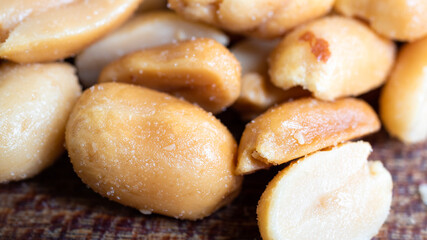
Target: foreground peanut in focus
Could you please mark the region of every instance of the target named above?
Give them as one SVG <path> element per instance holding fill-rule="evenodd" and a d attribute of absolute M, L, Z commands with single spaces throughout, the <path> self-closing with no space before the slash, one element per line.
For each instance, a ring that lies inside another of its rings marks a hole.
<path fill-rule="evenodd" d="M 157 213 L 182 219 L 199 219 L 207 216 L 233 200 L 239 193 L 242 177 L 233 175 L 235 166 L 236 144 L 234 139 L 227 129 L 215 117 L 196 106 L 168 95 L 134 85 L 119 83 L 103 83 L 95 86 L 85 91 L 74 108 L 66 127 L 66 146 L 75 171 L 82 180 L 95 191 L 106 197 L 119 203 L 139 209 L 143 213 Z"/>

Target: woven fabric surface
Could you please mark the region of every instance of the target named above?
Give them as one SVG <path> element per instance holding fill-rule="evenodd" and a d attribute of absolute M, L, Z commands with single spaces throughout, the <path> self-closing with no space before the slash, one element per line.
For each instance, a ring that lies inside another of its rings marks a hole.
<path fill-rule="evenodd" d="M 0 239 L 260 239 L 256 218 L 256 209 L 257 203 L 266 185 L 282 167 L 275 168 L 268 171 L 261 171 L 245 178 L 243 188 L 239 197 L 228 206 L 220 210 L 208 218 L 198 221 L 183 221 L 154 214 L 147 216 L 143 215 L 138 211 L 110 201 L 98 195 L 85 186 L 74 173 L 68 159 L 65 155 L 55 164 L 36 177 L 28 180 L 0 185 Z M 419 184 L 427 182 L 427 143 L 412 145 L 408 146 L 389 138 L 386 132 L 382 131 L 365 139 L 374 146 L 374 151 L 370 157 L 371 160 L 381 160 L 392 174 L 394 183 L 392 208 L 388 218 L 375 239 L 406 239 L 420 240 L 427 239 L 427 206 L 423 204 L 418 191 Z"/>

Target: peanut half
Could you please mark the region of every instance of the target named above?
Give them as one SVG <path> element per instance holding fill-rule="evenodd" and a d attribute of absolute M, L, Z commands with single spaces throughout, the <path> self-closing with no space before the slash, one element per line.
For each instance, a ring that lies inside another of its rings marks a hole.
<path fill-rule="evenodd" d="M 355 20 L 335 16 L 320 19 L 299 27 L 286 36 L 270 56 L 270 76 L 273 84 L 284 89 L 288 89 L 295 86 L 300 86 L 312 92 L 315 97 L 325 100 L 332 100 L 340 97 L 361 95 L 383 84 L 393 64 L 395 55 L 395 46 L 392 41 L 381 38 L 363 24 Z"/>
<path fill-rule="evenodd" d="M 119 203 L 139 209 L 143 214 L 157 213 L 182 219 L 189 219 L 193 220 L 205 217 L 231 201 L 238 194 L 243 177 L 234 175 L 236 148 L 235 140 L 228 130 L 212 115 L 185 101 L 177 99 L 169 95 L 133 85 L 121 83 L 103 83 L 86 90 L 75 106 L 67 124 L 66 133 L 66 146 L 75 171 L 82 180 L 95 191 L 106 197 Z"/>
<path fill-rule="evenodd" d="M 222 45 L 214 40 L 201 38 L 197 39 L 185 41 L 139 51 L 128 55 L 108 65 L 102 72 L 98 82 L 107 82 L 114 81 L 138 84 L 150 88 L 171 93 L 199 105 L 210 112 L 217 113 L 229 106 L 238 98 L 240 91 L 240 64 L 230 52 Z"/>
<path fill-rule="evenodd" d="M 52 61 L 65 58 L 77 53 L 98 39 L 124 22 L 133 12 L 137 7 L 141 0 L 93 0 L 87 1 L 77 0 L 73 2 L 49 9 L 49 14 L 40 13 L 31 15 L 25 18 L 12 29 L 10 31 L 6 39 L 0 43 L 0 57 L 17 62 L 23 63 Z"/>
<path fill-rule="evenodd" d="M 220 43 L 224 45 L 228 45 L 229 39 L 224 33 L 204 24 L 197 23 L 186 20 L 174 13 L 166 11 L 158 11 L 138 15 L 126 23 L 119 29 L 89 47 L 76 57 L 76 64 L 79 75 L 84 86 L 89 87 L 95 84 L 103 67 L 115 60 L 129 53 L 140 50 L 180 41 L 203 37 L 215 39 Z"/>
<path fill-rule="evenodd" d="M 405 45 L 400 52 L 394 68 L 389 79 L 383 89 L 380 98 L 380 114 L 385 127 L 391 135 L 407 143 L 421 142 L 427 139 L 427 54 L 427 37 Z"/>
<path fill-rule="evenodd" d="M 377 234 L 381 226 L 385 221 L 389 213 L 392 197 L 392 179 L 390 173 L 385 169 L 380 161 L 367 161 L 368 156 L 372 150 L 369 143 L 363 142 L 341 144 L 331 149 L 317 152 L 295 162 L 285 169 L 278 173 L 268 185 L 259 202 L 257 210 L 259 229 L 264 240 L 278 240 L 285 239 L 289 240 L 322 239 L 334 240 L 349 239 L 370 239 Z"/>
<path fill-rule="evenodd" d="M 345 99 L 341 99 L 334 102 L 326 102 L 310 98 L 305 98 L 282 104 L 269 110 L 255 119 L 246 126 L 241 139 L 238 151 L 238 161 L 236 173 L 241 174 L 247 174 L 255 171 L 259 169 L 267 168 L 272 165 L 278 165 L 295 159 L 324 148 L 335 145 L 341 142 L 360 137 L 379 130 L 380 124 L 378 117 L 371 107 L 366 103 L 361 100 L 349 98 Z"/>
<path fill-rule="evenodd" d="M 3 63 L 0 68 L 0 183 L 28 178 L 37 174 L 56 160 L 64 151 L 65 126 L 73 105 L 81 94 L 81 90 L 73 67 L 68 64 L 59 63 L 23 65 L 7 64 Z"/>

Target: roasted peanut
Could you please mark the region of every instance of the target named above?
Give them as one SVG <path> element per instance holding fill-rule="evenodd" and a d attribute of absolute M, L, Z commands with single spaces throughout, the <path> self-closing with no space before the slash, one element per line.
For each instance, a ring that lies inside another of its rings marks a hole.
<path fill-rule="evenodd" d="M 286 91 L 276 87 L 271 83 L 268 74 L 267 58 L 271 51 L 277 44 L 278 40 L 269 41 L 263 40 L 248 39 L 234 45 L 230 50 L 235 56 L 240 63 L 242 68 L 241 89 L 240 95 L 239 97 L 233 106 L 240 114 L 244 120 L 251 120 L 266 110 L 274 104 L 288 100 L 308 95 L 310 93 L 299 88 L 290 89 Z"/>
<path fill-rule="evenodd" d="M 414 42 L 406 44 L 401 50 L 393 70 L 388 81 L 382 91 L 380 98 L 380 114 L 385 127 L 391 135 L 407 143 L 413 143 L 423 141 L 427 139 L 427 90 L 426 86 L 427 80 L 427 37 Z"/>
<path fill-rule="evenodd" d="M 114 81 L 132 83 L 171 93 L 199 105 L 210 112 L 217 113 L 229 106 L 238 98 L 240 91 L 240 64 L 230 52 L 225 47 L 214 40 L 199 38 L 200 39 L 190 40 L 148 49 L 136 52 L 128 55 L 108 65 L 102 72 L 98 82 L 105 82 Z"/>
<path fill-rule="evenodd" d="M 423 0 L 377 0 L 373 1 L 367 0 L 337 0 L 335 4 L 335 9 L 339 12 L 346 16 L 352 16 L 362 18 L 369 22 L 372 28 L 382 35 L 386 37 L 401 41 L 413 41 L 427 35 L 427 25 L 424 23 L 427 22 L 427 1 Z"/>
<path fill-rule="evenodd" d="M 187 18 L 212 24 L 232 32 L 266 38 L 272 38 L 280 36 L 290 29 L 308 21 L 326 14 L 329 12 L 333 5 L 334 0 L 292 0 L 288 1 L 276 0 L 221 0 L 169 0 L 169 7 Z"/>
<path fill-rule="evenodd" d="M 141 14 L 132 19 L 116 31 L 102 39 L 85 50 L 76 57 L 76 64 L 79 75 L 84 86 L 88 87 L 95 84 L 103 67 L 109 63 L 127 54 L 135 51 L 172 43 L 178 41 L 187 40 L 202 37 L 211 38 L 216 40 L 223 45 L 227 45 L 229 41 L 227 35 L 211 27 L 201 24 L 188 21 L 177 15 L 171 12 L 163 11 Z"/>
<path fill-rule="evenodd" d="M 169 95 L 133 85 L 120 83 L 106 83 L 93 86 L 85 91 L 74 108 L 66 127 L 66 146 L 75 171 L 82 180 L 95 191 L 112 200 L 139 209 L 144 215 L 152 212 L 183 219 L 198 219 L 206 216 L 228 203 L 237 195 L 242 181 L 241 177 L 233 175 L 236 152 L 236 143 L 229 131 L 215 117 L 199 108 Z"/>
<path fill-rule="evenodd" d="M 247 174 L 270 166 L 284 163 L 324 148 L 349 140 L 363 136 L 376 131 L 380 129 L 380 123 L 376 114 L 370 106 L 361 100 L 351 98 L 338 100 L 334 102 L 326 102 L 310 98 L 306 98 L 286 103 L 271 109 L 258 117 L 247 125 L 243 133 L 238 150 L 238 161 L 236 173 L 241 174 Z"/>
<path fill-rule="evenodd" d="M 81 90 L 73 67 L 64 63 L 59 63 L 24 65 L 7 64 L 3 63 L 0 67 L 0 183 L 28 178 L 37 174 L 55 161 L 63 152 L 63 148 L 66 122 L 73 106 L 80 94 Z"/>
<path fill-rule="evenodd" d="M 138 8 L 137 12 L 146 12 L 155 10 L 166 9 L 167 5 L 167 0 L 143 0 L 139 7 Z"/>
<path fill-rule="evenodd" d="M 7 38 L 0 42 L 0 58 L 3 58 L 22 63 L 39 62 L 51 61 L 65 58 L 77 53 L 87 46 L 113 29 L 117 27 L 129 17 L 137 7 L 141 0 L 92 0 L 90 1 L 78 1 L 68 4 L 64 4 L 49 10 L 49 14 L 33 14 L 28 16 L 18 23 L 14 23 L 15 27 L 9 31 Z M 16 15 L 19 16 L 23 15 L 25 9 L 23 6 Z"/>
<path fill-rule="evenodd" d="M 377 233 L 389 214 L 392 197 L 392 179 L 390 174 L 379 161 L 367 161 L 368 156 L 372 150 L 370 144 L 362 141 L 355 143 L 346 143 L 331 149 L 317 152 L 295 162 L 277 174 L 268 185 L 259 202 L 257 210 L 259 229 L 264 240 L 272 239 L 276 240 L 285 239 L 289 240 L 322 239 L 338 240 L 345 239 L 370 239 Z"/>
<path fill-rule="evenodd" d="M 270 76 L 273 83 L 277 86 L 286 89 L 296 86 L 300 86 L 312 92 L 315 97 L 325 100 L 332 100 L 340 97 L 360 95 L 381 85 L 385 80 L 394 62 L 395 46 L 393 42 L 379 37 L 366 26 L 355 20 L 336 16 L 323 18 L 297 28 L 284 38 L 270 57 Z"/>

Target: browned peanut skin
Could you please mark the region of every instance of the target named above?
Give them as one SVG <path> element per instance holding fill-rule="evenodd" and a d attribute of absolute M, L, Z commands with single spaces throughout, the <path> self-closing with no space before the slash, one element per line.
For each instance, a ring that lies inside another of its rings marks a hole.
<path fill-rule="evenodd" d="M 287 1 L 279 0 L 216 0 L 169 0 L 169 7 L 178 13 L 190 19 L 209 23 L 218 26 L 231 32 L 265 38 L 272 38 L 280 36 L 290 29 L 308 21 L 326 14 L 329 12 L 333 5 L 334 0 L 291 0 Z"/>
<path fill-rule="evenodd" d="M 271 18 L 267 21 L 259 26 L 253 32 L 249 32 L 248 35 L 254 36 L 262 38 L 273 38 L 282 35 L 292 29 L 298 26 L 316 18 L 326 15 L 331 9 L 335 1 L 336 0 L 287 0 L 285 6 L 277 10 Z"/>
<path fill-rule="evenodd" d="M 363 24 L 355 20 L 342 17 L 335 16 L 320 19 L 299 27 L 286 36 L 270 56 L 270 76 L 273 83 L 277 86 L 286 89 L 296 86 L 300 86 L 311 91 L 316 98 L 328 100 L 349 96 L 356 96 L 369 91 L 379 86 L 385 81 L 394 61 L 395 53 L 395 46 L 392 41 L 381 38 Z"/>
<path fill-rule="evenodd" d="M 282 104 L 269 110 L 255 119 L 246 126 L 241 139 L 238 151 L 238 161 L 236 173 L 241 174 L 248 174 L 257 170 L 284 163 L 324 148 L 345 141 L 360 137 L 379 130 L 380 126 L 380 122 L 376 114 L 368 104 L 361 100 L 349 98 L 345 99 L 341 99 L 334 102 L 327 102 L 310 98 L 305 98 Z"/>
<path fill-rule="evenodd" d="M 269 80 L 267 68 L 268 70 L 267 57 L 277 44 L 279 40 L 267 40 L 247 39 L 235 44 L 230 50 L 235 56 L 240 63 L 242 68 L 241 89 L 240 96 L 234 104 L 232 108 L 236 109 L 244 120 L 251 120 L 275 104 L 281 102 L 291 99 L 298 98 L 304 96 L 308 96 L 308 91 L 305 91 L 300 88 L 296 88 L 288 90 L 283 90 L 274 86 Z"/>
<path fill-rule="evenodd" d="M 335 4 L 335 10 L 344 15 L 362 18 L 368 21 L 373 29 L 384 36 L 395 40 L 404 41 L 413 41 L 427 35 L 427 25 L 425 24 L 427 21 L 427 1 L 423 0 L 377 0 L 373 1 L 369 0 L 337 0 Z"/>
<path fill-rule="evenodd" d="M 262 195 L 257 208 L 258 223 L 261 235 L 264 240 L 301 240 L 324 239 L 332 240 L 353 239 L 370 239 L 376 235 L 387 218 L 392 200 L 392 177 L 380 161 L 366 161 L 372 149 L 368 142 L 348 142 L 326 150 L 316 152 L 296 161 L 275 176 Z"/>
<path fill-rule="evenodd" d="M 135 52 L 124 57 L 108 65 L 101 73 L 99 82 L 103 82 L 116 81 L 136 84 L 162 91 L 171 93 L 199 105 L 203 108 L 210 112 L 217 113 L 229 106 L 238 98 L 240 91 L 240 64 L 229 51 L 229 50 L 219 43 L 213 40 L 199 38 L 201 39 L 190 40 Z"/>
<path fill-rule="evenodd" d="M 380 114 L 385 127 L 391 135 L 396 137 L 406 143 L 414 143 L 423 141 L 427 139 L 427 84 L 427 37 L 405 45 L 400 52 L 395 66 L 391 74 L 389 79 L 383 89 L 380 98 Z"/>
<path fill-rule="evenodd" d="M 206 25 L 189 21 L 170 11 L 156 11 L 137 15 L 126 23 L 116 31 L 103 38 L 99 41 L 87 48 L 76 57 L 76 64 L 81 82 L 85 87 L 89 87 L 93 85 L 97 82 L 101 70 L 109 63 L 127 54 L 135 51 L 172 43 L 178 41 L 187 40 L 202 37 L 214 39 L 224 45 L 228 45 L 229 41 L 227 35 L 216 29 Z"/>
<path fill-rule="evenodd" d="M 9 1 L 0 1 L 0 42 L 4 41 L 7 37 L 9 32 L 13 28 L 26 18 L 32 15 L 39 14 L 47 11 L 53 8 L 70 3 L 77 1 L 75 0 L 40 0 L 36 1 L 32 0 L 13 0 Z"/>
<path fill-rule="evenodd" d="M 35 14 L 27 17 L 14 28 L 10 32 L 6 40 L 0 44 L 0 57 L 17 62 L 23 63 L 52 61 L 65 58 L 77 53 L 87 46 L 124 22 L 133 12 L 137 7 L 141 0 L 113 0 L 109 1 L 101 0 L 93 0 L 89 1 L 78 1 L 49 10 L 49 14 Z"/>
<path fill-rule="evenodd" d="M 153 212 L 182 219 L 189 219 L 193 220 L 205 217 L 231 201 L 238 193 L 243 178 L 233 175 L 236 153 L 236 143 L 229 131 L 215 117 L 201 109 L 185 101 L 177 99 L 169 95 L 133 85 L 120 83 L 103 83 L 86 90 L 75 106 L 67 124 L 66 133 L 66 146 L 75 171 L 83 181 L 95 191 L 112 200 L 138 209 L 145 214 Z"/>
<path fill-rule="evenodd" d="M 137 12 L 147 12 L 156 10 L 165 9 L 167 8 L 167 0 L 143 0 L 141 4 L 139 6 Z"/>
<path fill-rule="evenodd" d="M 53 163 L 64 151 L 65 125 L 74 103 L 81 94 L 81 90 L 73 67 L 64 63 L 58 63 L 23 65 L 8 64 L 2 63 L 0 67 L 0 183 L 19 180 L 34 176 Z"/>

